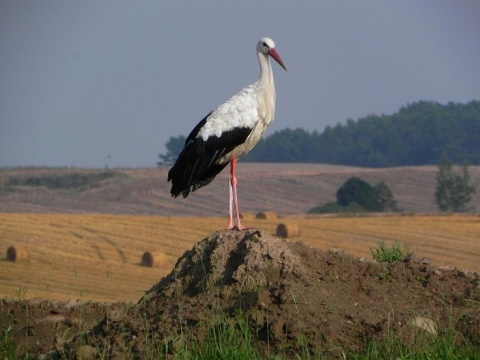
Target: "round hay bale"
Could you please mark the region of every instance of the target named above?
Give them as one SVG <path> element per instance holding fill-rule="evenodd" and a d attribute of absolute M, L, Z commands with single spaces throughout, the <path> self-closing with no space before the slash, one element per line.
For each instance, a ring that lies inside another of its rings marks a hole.
<path fill-rule="evenodd" d="M 167 255 L 163 252 L 152 252 L 148 251 L 143 254 L 141 261 L 141 265 L 147 267 L 159 267 L 168 263 Z"/>
<path fill-rule="evenodd" d="M 290 238 L 299 237 L 300 235 L 300 229 L 298 225 L 296 224 L 289 224 L 281 223 L 277 226 L 276 235 L 285 238 Z"/>
<path fill-rule="evenodd" d="M 255 219 L 255 215 L 252 213 L 249 212 L 245 213 L 240 213 L 240 217 L 241 219 L 250 220 Z"/>
<path fill-rule="evenodd" d="M 28 262 L 30 259 L 30 250 L 28 247 L 20 246 L 10 246 L 7 251 L 7 260 L 10 261 L 15 262 L 24 261 Z"/>
<path fill-rule="evenodd" d="M 257 219 L 269 220 L 273 220 L 277 219 L 277 215 L 276 212 L 270 211 L 266 211 L 268 212 L 261 212 L 257 213 L 256 218 Z"/>

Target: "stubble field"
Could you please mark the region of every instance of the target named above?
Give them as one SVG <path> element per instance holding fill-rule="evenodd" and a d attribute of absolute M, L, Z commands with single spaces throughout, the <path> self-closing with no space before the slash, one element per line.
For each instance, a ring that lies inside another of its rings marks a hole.
<path fill-rule="evenodd" d="M 136 301 L 159 279 L 169 273 L 178 258 L 200 240 L 226 225 L 226 219 L 217 217 L 175 217 L 116 215 L 29 214 L 3 213 L 0 217 L 0 297 L 19 298 L 33 298 L 38 297 L 61 300 L 76 298 L 84 300 L 107 301 Z M 421 258 L 427 258 L 435 265 L 453 267 L 469 271 L 480 272 L 480 217 L 475 215 L 427 216 L 384 216 L 338 217 L 293 217 L 263 220 L 255 219 L 245 220 L 245 225 L 262 229 L 273 235 L 279 223 L 298 225 L 301 235 L 289 241 L 299 241 L 319 249 L 342 249 L 355 256 L 371 259 L 370 247 L 376 247 L 381 240 L 388 244 L 398 243 Z M 6 261 L 6 253 L 9 246 L 23 246 L 30 250 L 30 259 L 16 262 Z M 141 257 L 146 250 L 159 255 L 159 265 L 152 268 L 141 266 Z"/>

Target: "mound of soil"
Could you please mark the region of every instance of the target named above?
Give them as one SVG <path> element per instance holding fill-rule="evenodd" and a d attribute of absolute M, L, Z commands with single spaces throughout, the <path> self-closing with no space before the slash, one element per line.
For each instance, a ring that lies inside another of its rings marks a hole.
<path fill-rule="evenodd" d="M 172 272 L 149 290 L 137 305 L 115 304 L 103 308 L 105 316 L 97 324 L 68 342 L 52 341 L 49 357 L 61 356 L 66 358 L 91 357 L 101 349 L 102 356 L 113 359 L 129 357 L 142 358 L 151 341 L 161 341 L 166 351 L 175 352 L 182 336 L 205 339 L 208 321 L 219 314 L 226 320 L 238 318 L 239 311 L 245 316 L 262 349 L 272 355 L 279 352 L 288 356 L 300 348 L 315 349 L 335 358 L 340 356 L 342 350 L 363 351 L 369 338 L 381 341 L 394 333 L 407 344 L 415 332 L 424 332 L 433 336 L 447 327 L 456 329 L 458 338 L 480 343 L 480 275 L 435 267 L 427 260 L 408 258 L 391 265 L 355 258 L 338 250 L 322 251 L 274 237 L 260 230 L 251 229 L 243 231 L 218 231 L 198 243 L 178 260 Z M 40 322 L 28 324 L 19 320 L 16 327 L 29 326 L 38 334 Z M 75 321 L 63 314 L 62 323 Z M 30 320 L 36 316 L 30 305 Z"/>

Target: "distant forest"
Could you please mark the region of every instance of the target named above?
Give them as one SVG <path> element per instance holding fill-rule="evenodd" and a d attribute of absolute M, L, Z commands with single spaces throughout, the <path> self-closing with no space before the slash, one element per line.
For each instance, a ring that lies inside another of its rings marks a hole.
<path fill-rule="evenodd" d="M 453 162 L 466 162 L 476 165 L 480 165 L 480 101 L 472 101 L 466 104 L 455 103 L 451 102 L 445 105 L 429 101 L 421 101 L 404 106 L 394 115 L 369 115 L 355 121 L 350 119 L 344 124 L 326 127 L 322 133 L 306 131 L 300 128 L 280 130 L 265 138 L 246 156 L 243 161 L 256 162 L 283 162 L 324 163 L 368 167 L 383 167 L 415 165 L 438 164 L 441 158 L 446 158 Z M 160 163 L 172 163 L 183 146 L 185 137 L 181 136 L 176 138 L 171 138 L 166 145 L 168 153 L 160 156 Z"/>

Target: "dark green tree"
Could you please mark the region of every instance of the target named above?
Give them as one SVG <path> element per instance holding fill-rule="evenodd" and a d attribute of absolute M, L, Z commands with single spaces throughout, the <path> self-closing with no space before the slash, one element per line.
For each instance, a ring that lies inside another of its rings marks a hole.
<path fill-rule="evenodd" d="M 352 203 L 356 203 L 360 206 L 367 211 L 378 211 L 377 207 L 377 203 L 374 188 L 367 182 L 358 177 L 350 177 L 336 192 L 337 203 L 342 206 L 347 206 Z"/>
<path fill-rule="evenodd" d="M 176 137 L 170 137 L 169 141 L 165 145 L 167 150 L 166 154 L 159 154 L 160 159 L 157 163 L 157 165 L 170 165 L 174 163 L 182 150 L 184 146 L 186 138 L 185 136 L 180 136 Z"/>
<path fill-rule="evenodd" d="M 358 177 L 351 177 L 336 191 L 336 202 L 331 202 L 310 209 L 307 213 L 348 213 L 398 211 L 397 202 L 394 198 L 393 194 L 384 181 L 380 182 L 373 187 L 367 182 Z"/>
<path fill-rule="evenodd" d="M 472 181 L 469 169 L 468 164 L 464 162 L 457 171 L 453 169 L 452 163 L 443 157 L 438 166 L 438 172 L 436 178 L 437 183 L 435 193 L 435 199 L 440 210 L 446 212 L 467 212 L 473 210 L 473 207 L 469 206 L 469 204 L 476 190 L 476 184 Z"/>

